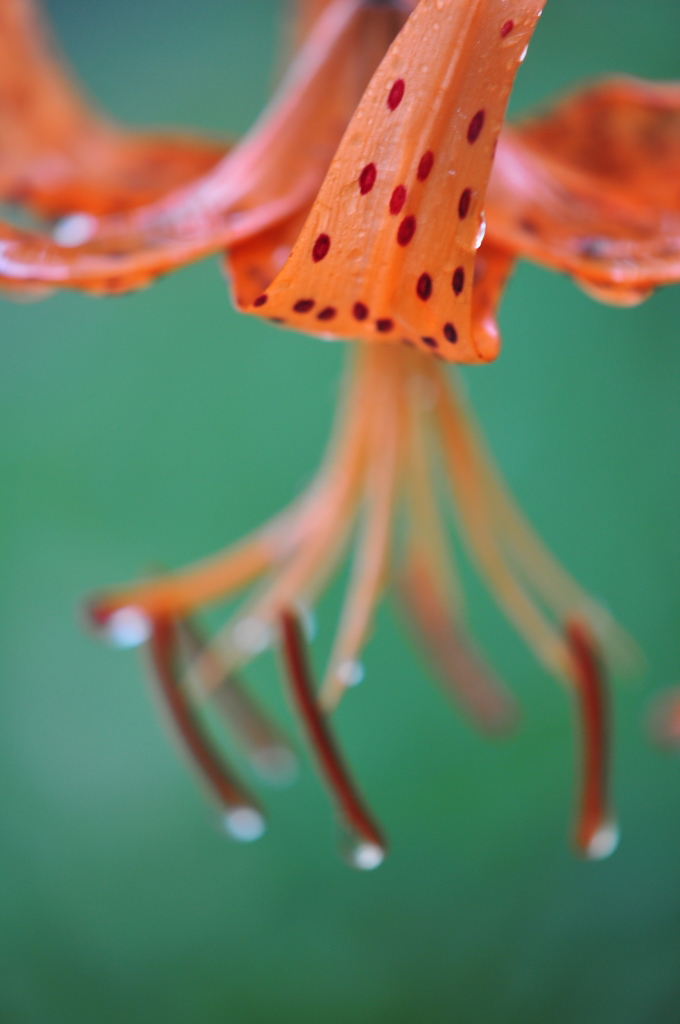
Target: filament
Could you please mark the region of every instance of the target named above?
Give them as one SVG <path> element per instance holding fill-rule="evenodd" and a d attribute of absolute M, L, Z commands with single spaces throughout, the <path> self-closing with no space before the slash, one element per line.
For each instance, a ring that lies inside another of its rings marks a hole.
<path fill-rule="evenodd" d="M 355 664 L 370 627 L 371 619 L 386 574 L 400 451 L 403 434 L 403 381 L 394 360 L 388 360 L 380 381 L 380 388 L 374 396 L 365 474 L 365 502 L 362 529 L 356 548 L 351 578 L 320 698 L 321 706 L 327 711 L 336 706 L 348 686 L 342 668 Z"/>
<path fill-rule="evenodd" d="M 459 429 L 464 433 L 471 457 L 476 461 L 478 479 L 486 494 L 486 504 L 493 519 L 501 542 L 525 579 L 559 621 L 578 611 L 587 616 L 589 621 L 621 668 L 631 670 L 639 666 L 642 656 L 635 643 L 601 606 L 597 605 L 560 565 L 529 524 L 508 490 L 491 458 L 475 424 L 472 413 L 458 389 L 455 399 L 466 414 L 459 417 Z"/>
<path fill-rule="evenodd" d="M 504 733 L 517 719 L 517 709 L 514 699 L 495 676 L 452 616 L 449 604 L 439 588 L 431 564 L 412 555 L 405 564 L 398 578 L 400 598 L 405 608 L 407 621 L 429 658 L 435 671 L 447 694 L 456 702 L 478 727 L 491 734 Z"/>
<path fill-rule="evenodd" d="M 165 573 L 140 584 L 113 591 L 93 600 L 88 609 L 94 624 L 103 628 L 115 610 L 133 608 L 146 613 L 150 618 L 181 616 L 199 606 L 225 597 L 261 576 L 296 551 L 329 518 L 334 516 L 336 505 L 351 486 L 359 467 L 367 419 L 366 389 L 371 383 L 360 370 L 364 361 L 360 358 L 346 385 L 344 398 L 324 464 L 304 494 L 288 508 L 245 538 L 218 554 L 174 573 Z"/>
<path fill-rule="evenodd" d="M 480 479 L 478 469 L 464 429 L 464 418 L 440 375 L 436 373 L 433 377 L 437 384 L 439 400 L 436 407 L 444 453 L 445 463 L 461 517 L 473 554 L 490 581 L 493 592 L 539 659 L 551 671 L 563 679 L 567 676 L 567 651 L 561 636 L 524 589 L 505 558 L 499 545 L 491 514 Z"/>
<path fill-rule="evenodd" d="M 282 610 L 302 602 L 311 604 L 337 565 L 346 547 L 349 535 L 356 516 L 357 498 L 363 475 L 366 456 L 366 439 L 370 434 L 372 411 L 371 400 L 378 381 L 374 358 L 361 354 L 357 361 L 354 380 L 344 414 L 345 426 L 330 447 L 338 454 L 329 458 L 321 483 L 311 490 L 311 497 L 305 518 L 305 530 L 300 529 L 300 542 L 265 587 L 221 632 L 215 640 L 228 664 L 237 664 L 248 652 L 239 641 L 239 631 L 245 622 L 256 624 L 267 634 L 273 634 Z"/>

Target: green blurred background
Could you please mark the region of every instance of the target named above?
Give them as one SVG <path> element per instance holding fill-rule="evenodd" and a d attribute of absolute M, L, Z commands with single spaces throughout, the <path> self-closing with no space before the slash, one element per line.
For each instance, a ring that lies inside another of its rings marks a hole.
<path fill-rule="evenodd" d="M 564 279 L 525 265 L 516 272 L 501 313 L 506 348 L 496 365 L 465 372 L 471 396 L 507 480 L 541 533 L 570 570 L 632 630 L 650 659 L 644 678 L 617 686 L 616 794 L 623 832 L 620 850 L 603 864 L 582 863 L 569 852 L 574 756 L 572 710 L 565 694 L 535 663 L 470 573 L 470 613 L 477 638 L 523 702 L 524 716 L 519 733 L 503 743 L 486 743 L 443 704 L 385 602 L 366 656 L 367 682 L 347 697 L 337 723 L 364 790 L 391 838 L 392 855 L 375 874 L 352 873 L 335 855 L 332 812 L 307 760 L 296 787 L 267 796 L 271 831 L 252 847 L 227 842 L 154 715 L 138 657 L 103 647 L 79 627 L 78 602 L 100 584 L 132 578 L 152 562 L 179 565 L 236 538 L 294 496 L 314 472 L 327 434 L 342 361 L 341 349 L 240 318 L 231 309 L 215 260 L 176 273 L 146 293 L 103 301 L 65 294 L 29 307 L 2 303 L 0 397 L 0 1020 L 5 1024 L 294 1024 L 413 1024 L 672 1024 L 680 1019 L 680 761 L 649 748 L 641 725 L 651 695 L 680 676 L 679 288 L 661 291 L 639 309 L 623 311 L 595 305 Z M 49 8 L 66 52 L 102 106 L 129 123 L 186 123 L 218 133 L 244 131 L 267 98 L 281 13 L 275 0 L 125 0 L 108 4 L 55 0 Z M 512 106 L 519 110 L 582 77 L 617 70 L 658 78 L 680 78 L 678 0 L 550 0 L 518 80 Z M 280 691 L 274 658 L 267 654 L 249 672 L 253 686 L 299 738 Z M 328 643 L 338 592 L 322 608 L 319 651 Z"/>

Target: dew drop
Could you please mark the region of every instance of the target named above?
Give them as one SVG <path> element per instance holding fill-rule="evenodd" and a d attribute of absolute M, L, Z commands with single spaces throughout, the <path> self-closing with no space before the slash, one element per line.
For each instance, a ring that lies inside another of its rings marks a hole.
<path fill-rule="evenodd" d="M 128 606 L 116 610 L 108 617 L 103 625 L 103 631 L 108 640 L 115 646 L 123 649 L 136 647 L 147 641 L 151 635 L 152 629 L 152 622 L 143 610 L 133 606 Z"/>
<path fill-rule="evenodd" d="M 336 673 L 338 680 L 346 687 L 353 687 L 359 685 L 363 680 L 365 676 L 365 669 L 363 665 L 359 660 L 349 659 L 342 662 L 338 667 Z"/>
<path fill-rule="evenodd" d="M 58 221 L 52 232 L 53 240 L 62 247 L 73 247 L 81 245 L 89 241 L 95 233 L 98 219 L 87 213 L 76 213 L 67 216 Z"/>
<path fill-rule="evenodd" d="M 617 825 L 613 822 L 607 822 L 596 831 L 585 849 L 585 855 L 588 859 L 597 860 L 605 859 L 615 851 L 619 843 L 620 835 Z"/>
<path fill-rule="evenodd" d="M 242 842 L 252 842 L 262 837 L 266 829 L 265 821 L 261 813 L 252 807 L 237 807 L 224 815 L 224 829 L 235 839 Z"/>
<path fill-rule="evenodd" d="M 484 239 L 486 231 L 486 223 L 484 214 L 482 213 L 476 237 L 474 245 L 475 249 L 479 249 Z"/>
<path fill-rule="evenodd" d="M 351 865 L 360 870 L 368 871 L 373 870 L 380 866 L 385 858 L 385 852 L 382 847 L 376 844 L 362 840 L 356 843 L 353 849 L 349 851 L 347 858 Z"/>

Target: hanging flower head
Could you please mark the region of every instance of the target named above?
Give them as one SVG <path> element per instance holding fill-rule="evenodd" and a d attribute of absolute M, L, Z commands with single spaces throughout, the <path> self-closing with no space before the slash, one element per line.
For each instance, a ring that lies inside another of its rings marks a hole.
<path fill-rule="evenodd" d="M 84 185 L 26 202 L 45 212 L 67 214 L 49 235 L 1 227 L 0 280 L 15 290 L 70 287 L 109 295 L 146 285 L 161 273 L 211 252 L 226 250 L 225 266 L 236 304 L 242 310 L 327 339 L 356 339 L 329 453 L 311 486 L 288 509 L 222 554 L 196 565 L 100 596 L 90 606 L 92 620 L 120 645 L 149 641 L 160 693 L 187 751 L 224 811 L 228 830 L 241 839 L 255 839 L 263 830 L 263 813 L 207 737 L 199 705 L 208 701 L 228 716 L 262 774 L 286 775 L 294 762 L 285 742 L 241 688 L 235 673 L 260 650 L 278 640 L 296 706 L 348 830 L 350 860 L 361 868 L 375 867 L 385 854 L 385 840 L 357 792 L 330 730 L 328 716 L 346 691 L 362 679 L 361 651 L 370 633 L 374 609 L 389 576 L 395 582 L 414 629 L 445 687 L 477 723 L 495 733 L 514 720 L 513 700 L 490 673 L 466 635 L 462 596 L 447 537 L 444 491 L 452 498 L 461 535 L 494 594 L 543 665 L 574 689 L 583 728 L 583 784 L 575 842 L 586 856 L 604 856 L 616 846 L 616 832 L 607 793 L 607 696 L 599 650 L 623 661 L 631 656 L 628 639 L 558 566 L 527 525 L 491 463 L 458 387 L 443 371 L 445 362 L 481 363 L 496 358 L 501 340 L 494 315 L 516 254 L 568 272 L 596 297 L 628 305 L 678 276 L 678 192 L 665 183 L 680 164 L 680 95 L 676 89 L 618 80 L 591 87 L 518 127 L 502 128 L 510 88 L 544 4 L 538 0 L 422 0 L 418 3 L 306 0 L 297 4 L 299 50 L 279 91 L 251 132 L 219 161 L 178 189 L 160 174 L 156 200 L 133 190 L 115 199 L 116 160 L 103 149 L 82 180 L 105 178 L 110 206 L 93 201 Z M 305 619 L 327 582 L 351 550 L 352 567 L 341 617 L 320 690 L 314 688 L 306 652 Z M 192 618 L 197 609 L 259 581 L 260 585 L 215 638 L 204 642 Z M 166 166 L 187 179 L 190 158 L 214 161 L 214 149 L 174 142 Z M 1 0 L 0 10 L 28 10 L 22 0 Z M 26 130 L 40 151 L 41 136 L 29 125 Z"/>

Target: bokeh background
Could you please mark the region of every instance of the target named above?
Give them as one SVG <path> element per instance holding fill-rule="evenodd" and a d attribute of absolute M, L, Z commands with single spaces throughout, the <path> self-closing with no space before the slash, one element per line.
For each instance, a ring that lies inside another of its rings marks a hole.
<path fill-rule="evenodd" d="M 471 572 L 467 574 L 474 634 L 521 699 L 525 714 L 516 736 L 488 744 L 445 706 L 385 602 L 366 656 L 367 682 L 347 697 L 337 724 L 362 786 L 391 837 L 392 855 L 376 873 L 354 874 L 336 857 L 332 812 L 307 759 L 295 787 L 265 796 L 272 819 L 267 837 L 249 847 L 227 841 L 154 715 L 139 658 L 107 649 L 80 627 L 78 608 L 84 595 L 105 583 L 128 579 L 156 562 L 174 566 L 217 549 L 278 509 L 308 481 L 325 443 L 341 368 L 342 350 L 238 317 L 232 310 L 215 260 L 176 273 L 147 292 L 109 301 L 62 294 L 40 305 L 0 305 L 0 1018 L 4 1024 L 305 1024 L 444 1024 L 673 1024 L 680 1019 L 680 761 L 650 748 L 642 724 L 651 695 L 680 677 L 680 402 L 680 288 L 662 290 L 641 308 L 625 311 L 597 306 L 565 279 L 523 264 L 515 274 L 501 313 L 506 347 L 496 365 L 465 372 L 472 401 L 507 480 L 543 536 L 573 573 L 631 629 L 649 658 L 646 675 L 616 687 L 616 792 L 623 838 L 615 857 L 594 865 L 576 860 L 569 848 L 575 750 L 568 696 L 538 668 Z M 118 118 L 133 123 L 182 123 L 219 133 L 244 131 L 268 96 L 282 11 L 274 0 L 122 0 L 109 4 L 56 0 L 48 5 L 63 46 L 95 98 Z M 550 0 L 517 83 L 512 108 L 521 109 L 585 76 L 618 70 L 656 78 L 680 78 L 680 12 L 676 0 Z M 300 742 L 281 692 L 274 657 L 266 654 L 248 672 L 253 686 Z M 340 594 L 336 589 L 322 608 L 317 652 L 325 650 Z"/>

